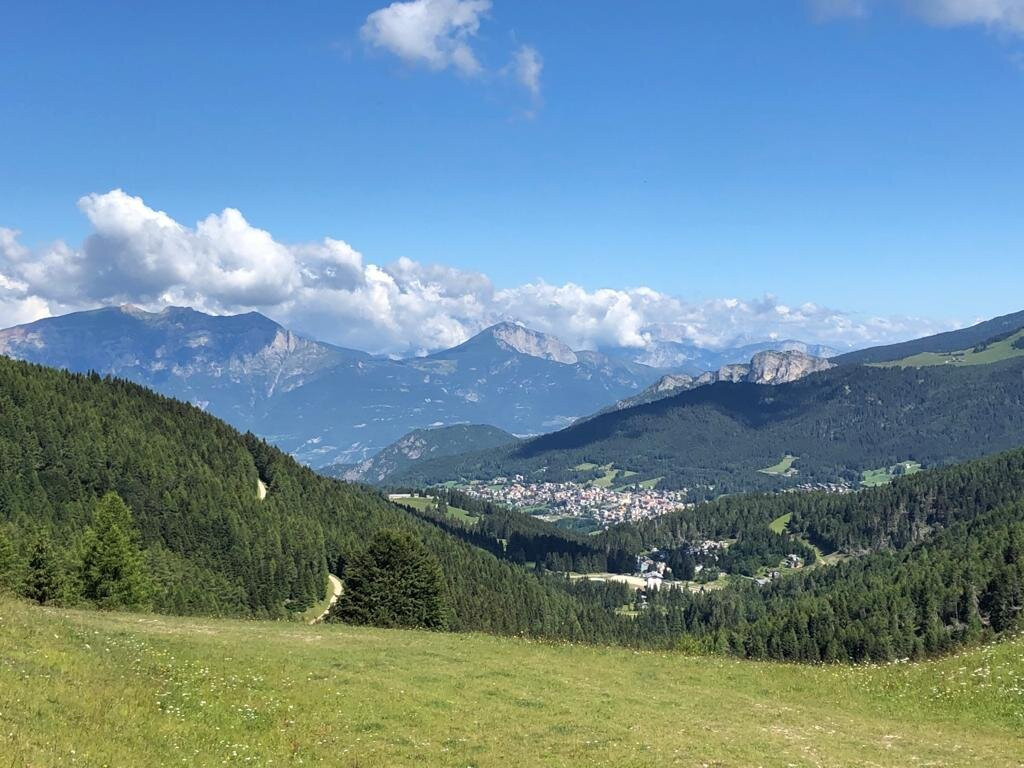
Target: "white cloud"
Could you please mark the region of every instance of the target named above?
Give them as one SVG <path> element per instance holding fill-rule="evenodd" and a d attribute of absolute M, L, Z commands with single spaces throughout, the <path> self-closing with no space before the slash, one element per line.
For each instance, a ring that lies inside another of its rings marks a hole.
<path fill-rule="evenodd" d="M 979 24 L 998 29 L 1002 29 L 1018 33 L 1024 33 L 1024 0 L 907 0 L 911 10 L 927 21 L 938 25 L 951 26 Z"/>
<path fill-rule="evenodd" d="M 370 14 L 361 29 L 361 37 L 371 45 L 389 51 L 410 63 L 421 63 L 439 71 L 451 67 L 466 75 L 478 75 L 482 68 L 470 44 L 471 39 L 478 34 L 481 19 L 491 8 L 491 0 L 410 0 L 406 2 L 395 2 Z"/>
<path fill-rule="evenodd" d="M 60 242 L 32 250 L 19 243 L 17 231 L 0 228 L 0 327 L 77 309 L 129 302 L 154 310 L 173 303 L 219 314 L 258 310 L 309 336 L 374 352 L 413 354 L 454 346 L 490 324 L 511 319 L 558 336 L 575 349 L 608 346 L 645 347 L 663 341 L 683 341 L 713 348 L 757 340 L 790 338 L 841 345 L 861 345 L 898 340 L 943 329 L 933 323 L 915 318 L 863 318 L 810 303 L 782 303 L 770 295 L 752 301 L 730 297 L 691 303 L 647 287 L 590 290 L 575 284 L 554 285 L 538 281 L 498 290 L 483 273 L 403 259 L 388 265 L 369 264 L 354 247 L 337 238 L 295 245 L 279 242 L 268 232 L 253 226 L 235 208 L 209 215 L 190 228 L 120 190 L 84 196 L 78 203 L 94 229 L 79 248 Z"/>
<path fill-rule="evenodd" d="M 511 70 L 518 82 L 535 98 L 539 98 L 541 89 L 541 75 L 543 68 L 543 60 L 537 49 L 529 45 L 522 45 L 514 52 Z"/>
<path fill-rule="evenodd" d="M 896 6 L 928 23 L 939 26 L 981 25 L 991 29 L 1024 35 L 1024 0 L 806 0 L 816 16 L 823 19 L 866 16 L 873 7 Z"/>

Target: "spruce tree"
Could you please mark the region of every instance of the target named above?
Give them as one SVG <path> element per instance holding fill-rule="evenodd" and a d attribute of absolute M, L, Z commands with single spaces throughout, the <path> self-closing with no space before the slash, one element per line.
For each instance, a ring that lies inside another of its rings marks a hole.
<path fill-rule="evenodd" d="M 24 565 L 11 540 L 4 529 L 0 527 L 0 591 L 19 592 L 23 586 L 24 576 Z"/>
<path fill-rule="evenodd" d="M 147 571 L 129 508 L 116 493 L 110 492 L 99 501 L 94 509 L 92 525 L 83 535 L 81 572 L 84 597 L 107 609 L 129 608 L 138 609 L 148 607 L 151 590 Z"/>
<path fill-rule="evenodd" d="M 51 603 L 60 600 L 65 594 L 66 580 L 64 571 L 55 551 L 52 541 L 48 533 L 40 532 L 35 538 L 30 548 L 27 569 L 27 574 L 23 590 L 25 596 L 41 604 Z"/>
<path fill-rule="evenodd" d="M 355 624 L 366 624 L 383 627 L 411 627 L 442 629 L 448 625 L 448 601 L 442 571 L 437 560 L 424 546 L 420 540 L 405 532 L 387 529 L 378 532 L 367 547 L 353 556 L 348 563 L 344 575 L 344 591 L 331 613 L 330 619 Z"/>

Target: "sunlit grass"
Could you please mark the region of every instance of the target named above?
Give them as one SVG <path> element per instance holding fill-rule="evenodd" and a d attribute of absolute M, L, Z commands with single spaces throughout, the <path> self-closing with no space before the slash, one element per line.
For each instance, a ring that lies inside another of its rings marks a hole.
<path fill-rule="evenodd" d="M 566 766 L 712 765 L 717 766 L 1019 766 L 1024 750 L 1024 642 L 1016 641 L 925 664 L 858 667 L 805 667 L 527 641 L 519 639 L 275 623 L 188 619 L 47 609 L 0 600 L 0 753 L 3 766 L 319 765 Z"/>

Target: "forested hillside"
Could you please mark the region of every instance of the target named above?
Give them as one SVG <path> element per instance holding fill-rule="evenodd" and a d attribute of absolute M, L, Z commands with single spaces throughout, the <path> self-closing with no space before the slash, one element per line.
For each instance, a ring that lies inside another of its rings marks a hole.
<path fill-rule="evenodd" d="M 1024 594 L 1024 452 L 1020 451 L 897 480 L 889 487 L 846 496 L 783 494 L 727 498 L 638 526 L 625 526 L 594 538 L 558 533 L 519 514 L 480 510 L 483 521 L 476 530 L 401 510 L 373 492 L 318 476 L 269 446 L 189 406 L 157 396 L 127 382 L 71 374 L 0 358 L 0 582 L 40 601 L 132 607 L 143 599 L 113 601 L 98 577 L 111 569 L 103 560 L 112 552 L 140 578 L 137 592 L 163 612 L 283 616 L 321 597 L 328 565 L 339 573 L 383 530 L 418 540 L 442 568 L 446 627 L 663 648 L 682 645 L 738 655 L 800 660 L 886 659 L 939 653 L 1003 633 L 1020 624 Z M 654 547 L 669 549 L 708 535 L 733 537 L 730 557 L 754 567 L 802 546 L 803 537 L 859 555 L 843 565 L 814 567 L 763 588 L 739 577 L 717 590 L 650 593 L 646 607 L 634 616 L 621 610 L 634 599 L 624 584 L 571 583 L 551 569 L 599 567 Z M 792 513 L 788 532 L 773 533 L 768 524 L 782 513 Z M 263 500 L 256 490 L 260 479 L 269 489 Z M 448 501 L 470 503 L 449 492 Z"/>
<path fill-rule="evenodd" d="M 555 580 L 537 577 L 411 516 L 374 492 L 319 476 L 256 438 L 242 434 L 191 406 L 164 398 L 122 380 L 66 373 L 0 357 L 0 540 L 9 540 L 7 577 L 24 581 L 26 571 L 46 569 L 62 581 L 59 602 L 81 600 L 80 548 L 98 498 L 116 491 L 131 510 L 153 587 L 152 604 L 161 612 L 280 616 L 302 609 L 323 596 L 328 566 L 343 574 L 346 560 L 382 527 L 408 531 L 423 541 L 443 566 L 452 629 L 613 639 L 608 621 L 587 619 L 587 610 Z M 47 563 L 29 562 L 24 553 L 46 552 Z M 258 499 L 257 480 L 266 482 L 266 499 Z"/>
<path fill-rule="evenodd" d="M 652 403 L 601 416 L 516 446 L 423 463 L 403 478 L 406 482 L 439 482 L 463 477 L 483 479 L 520 472 L 532 479 L 555 480 L 574 477 L 574 468 L 584 463 L 609 464 L 639 473 L 638 479 L 661 477 L 660 488 L 690 487 L 698 497 L 741 491 L 776 489 L 801 482 L 845 480 L 856 486 L 862 471 L 912 460 L 927 466 L 941 466 L 1024 444 L 1024 358 L 968 368 L 884 369 L 847 365 L 775 387 L 738 383 L 717 383 Z M 798 457 L 795 476 L 784 479 L 758 471 L 775 465 L 786 454 Z"/>

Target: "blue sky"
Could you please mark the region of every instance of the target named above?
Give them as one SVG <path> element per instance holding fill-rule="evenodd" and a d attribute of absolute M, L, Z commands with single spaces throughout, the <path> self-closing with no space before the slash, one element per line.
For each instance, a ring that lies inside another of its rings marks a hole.
<path fill-rule="evenodd" d="M 287 244 L 343 239 L 361 254 L 361 265 L 389 265 L 401 258 L 485 275 L 496 292 L 528 284 L 577 285 L 586 291 L 645 287 L 690 302 L 774 295 L 791 307 L 807 302 L 855 315 L 965 322 L 1022 308 L 1024 217 L 1024 8 L 1019 0 L 908 2 L 545 2 L 498 0 L 471 8 L 476 26 L 448 38 L 471 52 L 475 66 L 421 58 L 360 30 L 386 2 L 304 3 L 8 3 L 0 12 L 0 226 L 19 231 L 21 273 L 10 267 L 7 282 L 27 284 L 24 249 L 41 260 L 56 239 L 78 250 L 97 226 L 75 203 L 83 196 L 120 188 L 187 227 L 227 208 L 239 209 L 248 224 Z M 512 62 L 525 45 L 543 65 L 533 93 Z M 212 309 L 279 306 L 260 300 L 205 302 Z M 323 306 L 302 323 L 320 333 L 333 322 Z M 69 292 L 63 297 L 44 296 L 49 311 L 78 306 Z M 889 331 L 897 336 L 927 325 L 895 324 Z M 299 317 L 293 295 L 277 314 Z M 190 293 L 139 293 L 143 302 Z M 461 0 L 418 0 L 455 7 Z M 81 304 L 108 298 L 93 291 Z"/>

